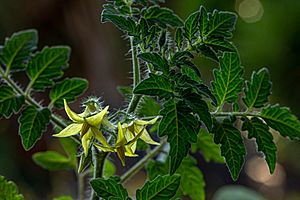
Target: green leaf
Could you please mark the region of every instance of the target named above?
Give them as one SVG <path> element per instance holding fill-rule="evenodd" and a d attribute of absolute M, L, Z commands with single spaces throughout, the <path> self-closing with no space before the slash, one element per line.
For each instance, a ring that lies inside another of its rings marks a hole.
<path fill-rule="evenodd" d="M 120 94 L 124 97 L 126 101 L 130 101 L 130 100 L 132 97 L 132 88 L 127 86 L 117 86 L 117 89 Z"/>
<path fill-rule="evenodd" d="M 235 180 L 238 178 L 239 174 L 244 163 L 244 157 L 246 153 L 246 152 L 242 137 L 239 130 L 234 127 L 231 122 L 227 119 L 226 119 L 221 123 L 215 121 L 212 132 L 213 132 L 214 136 L 214 140 L 216 144 L 220 144 L 221 146 L 221 154 L 225 159 L 226 164 L 228 167 L 230 171 L 232 179 Z"/>
<path fill-rule="evenodd" d="M 52 200 L 72 200 L 74 199 L 70 196 L 59 196 L 61 197 L 57 197 Z"/>
<path fill-rule="evenodd" d="M 200 119 L 206 126 L 208 130 L 211 130 L 212 125 L 212 121 L 211 117 L 207 103 L 203 100 L 202 99 L 201 95 L 195 93 L 191 93 L 189 94 L 188 94 L 183 97 L 186 102 L 186 103 L 193 111 L 193 113 L 197 114 L 200 118 Z"/>
<path fill-rule="evenodd" d="M 51 113 L 47 108 L 39 109 L 33 106 L 29 106 L 24 109 L 24 110 L 19 118 L 19 125 L 20 123 L 19 133 L 21 137 L 23 146 L 25 150 L 29 150 L 33 147 L 37 140 L 39 140 L 47 126 L 50 120 L 50 117 Z"/>
<path fill-rule="evenodd" d="M 167 135 L 168 137 L 168 141 L 170 144 L 170 152 L 169 154 L 171 158 L 170 170 L 170 174 L 174 174 L 184 157 L 186 157 L 187 154 L 192 142 L 196 142 L 199 124 L 196 118 L 191 114 L 191 110 L 181 101 L 177 102 L 171 98 L 169 101 L 164 104 L 163 109 L 159 112 L 163 117 L 159 124 L 158 133 L 160 137 Z"/>
<path fill-rule="evenodd" d="M 37 32 L 36 30 L 24 30 L 26 31 L 21 31 L 13 34 L 11 37 L 6 39 L 5 44 L 2 51 L 0 55 L 0 61 L 4 63 L 7 68 L 7 70 L 14 70 L 25 69 L 26 65 L 26 63 L 29 59 L 31 55 L 31 53 L 36 49 L 38 39 Z"/>
<path fill-rule="evenodd" d="M 191 151 L 194 153 L 198 152 L 199 150 L 203 156 L 206 162 L 212 162 L 210 161 L 217 163 L 224 163 L 224 159 L 221 155 L 221 150 L 219 145 L 215 144 L 213 138 L 212 134 L 209 133 L 203 129 L 200 129 L 198 136 L 197 142 L 193 144 L 192 145 Z"/>
<path fill-rule="evenodd" d="M 108 178 L 115 175 L 116 171 L 116 167 L 113 162 L 108 159 L 105 159 L 104 163 L 103 172 L 103 176 L 104 178 Z"/>
<path fill-rule="evenodd" d="M 182 28 L 177 28 L 175 35 L 175 39 L 178 49 L 180 49 L 182 45 L 183 41 L 183 32 Z"/>
<path fill-rule="evenodd" d="M 220 11 L 214 10 L 213 13 L 208 15 L 208 22 L 209 20 L 207 31 L 204 32 L 202 36 L 203 37 L 213 37 L 211 36 L 218 37 L 230 38 L 232 37 L 232 33 L 235 27 L 237 16 L 235 13 L 229 12 Z"/>
<path fill-rule="evenodd" d="M 32 157 L 35 163 L 45 169 L 50 170 L 64 170 L 75 169 L 76 167 L 76 162 L 70 158 L 67 157 L 59 153 L 52 151 L 47 151 L 45 152 L 41 152 L 35 153 Z"/>
<path fill-rule="evenodd" d="M 14 92 L 14 91 L 10 86 L 3 84 L 1 84 L 0 87 L 0 117 L 1 119 L 4 115 L 5 118 L 9 118 L 13 113 L 18 113 L 25 101 L 25 100 L 24 96 L 22 96 Z"/>
<path fill-rule="evenodd" d="M 202 5 L 199 10 L 200 13 L 199 16 L 200 14 L 199 19 L 199 25 L 200 35 L 202 36 L 206 34 L 208 30 L 209 22 L 208 18 L 208 14 L 206 10 Z"/>
<path fill-rule="evenodd" d="M 144 61 L 153 65 L 155 70 L 164 72 L 168 72 L 169 71 L 169 67 L 167 61 L 163 58 L 157 53 L 142 53 L 137 56 Z"/>
<path fill-rule="evenodd" d="M 200 14 L 199 11 L 197 11 L 193 13 L 186 19 L 184 26 L 185 30 L 185 35 L 187 39 L 191 42 L 193 39 L 197 38 L 196 34 L 198 30 L 198 27 L 197 29 Z"/>
<path fill-rule="evenodd" d="M 166 27 L 166 25 L 173 27 L 181 27 L 183 26 L 183 22 L 182 21 L 178 16 L 173 13 L 173 11 L 167 8 L 162 8 L 157 6 L 153 6 L 144 10 L 144 18 L 147 20 L 153 21 L 164 28 Z"/>
<path fill-rule="evenodd" d="M 155 116 L 157 116 L 160 110 L 160 106 L 157 101 L 155 101 L 152 97 L 146 96 L 142 96 L 135 110 L 135 114 L 140 117 Z"/>
<path fill-rule="evenodd" d="M 150 73 L 148 78 L 142 81 L 135 87 L 133 92 L 136 94 L 141 94 L 153 96 L 157 96 L 161 98 L 163 98 L 171 95 L 173 91 L 172 87 L 173 88 L 171 83 L 163 76 Z"/>
<path fill-rule="evenodd" d="M 265 156 L 265 160 L 266 160 L 269 167 L 269 168 L 271 175 L 274 171 L 276 163 L 276 153 L 277 149 L 276 146 L 273 141 L 273 137 L 271 133 L 269 131 L 269 127 L 256 117 L 254 117 L 249 120 L 248 119 L 243 123 L 242 130 L 244 131 L 248 130 L 248 138 L 250 139 L 255 138 L 256 140 L 257 147 L 258 151 L 262 151 Z"/>
<path fill-rule="evenodd" d="M 129 35 L 136 35 L 136 26 L 135 22 L 131 19 L 130 18 L 119 15 L 111 14 L 107 14 L 104 10 L 101 16 L 102 16 L 102 22 L 107 22 L 109 21 L 113 23 L 116 27 L 122 31 L 128 32 Z"/>
<path fill-rule="evenodd" d="M 252 73 L 251 82 L 246 81 L 246 87 L 244 91 L 245 92 L 245 96 L 243 100 L 247 107 L 250 109 L 253 107 L 257 108 L 264 107 L 265 103 L 269 102 L 268 101 L 268 98 L 271 93 L 271 88 L 272 84 L 270 80 L 270 76 L 268 70 L 269 69 L 263 68 L 257 72 L 255 71 Z"/>
<path fill-rule="evenodd" d="M 78 147 L 78 143 L 74 141 L 75 140 L 69 137 L 65 138 L 59 138 L 59 140 L 65 152 L 66 152 L 69 157 L 76 158 L 77 154 Z"/>
<path fill-rule="evenodd" d="M 11 181 L 8 181 L 5 177 L 1 176 L 0 177 L 0 199 L 5 200 L 23 200 L 24 198 L 22 194 L 19 194 L 18 189 L 15 183 Z"/>
<path fill-rule="evenodd" d="M 169 176 L 170 175 L 166 175 L 164 176 L 159 176 L 153 180 L 151 181 L 146 182 L 142 189 L 138 189 L 136 193 L 136 196 L 137 200 L 168 200 L 173 197 L 176 193 L 180 183 L 180 177 L 179 175 L 175 175 Z"/>
<path fill-rule="evenodd" d="M 202 44 L 200 44 L 195 47 L 197 52 L 201 53 L 204 56 L 214 61 L 219 62 L 219 60 L 217 56 L 215 51 L 210 47 L 208 45 Z"/>
<path fill-rule="evenodd" d="M 191 157 L 186 157 L 182 162 L 181 166 L 180 166 L 176 172 L 176 173 L 180 174 L 181 178 L 179 190 L 184 196 L 188 196 L 193 200 L 205 200 L 205 181 L 202 173 L 198 167 L 197 165 L 197 161 Z"/>
<path fill-rule="evenodd" d="M 51 100 L 50 106 L 51 105 L 53 105 L 58 108 L 62 108 L 64 106 L 63 99 L 65 99 L 69 102 L 72 102 L 86 90 L 88 85 L 88 81 L 84 79 L 78 78 L 67 78 L 62 81 L 55 84 L 53 88 L 51 90 L 49 95 Z"/>
<path fill-rule="evenodd" d="M 291 113 L 288 107 L 281 107 L 278 105 L 272 105 L 274 106 L 269 106 L 263 109 L 260 115 L 264 120 L 267 124 L 267 125 L 276 130 L 284 137 L 287 137 L 293 140 L 298 140 L 300 137 L 300 123 L 296 116 L 292 114 Z"/>
<path fill-rule="evenodd" d="M 168 160 L 165 162 L 150 160 L 149 160 L 146 166 L 147 174 L 147 176 L 150 181 L 155 179 L 156 177 L 160 175 L 164 175 L 168 174 L 169 169 Z"/>
<path fill-rule="evenodd" d="M 199 83 L 203 82 L 202 81 L 198 74 L 195 72 L 195 70 L 189 67 L 187 67 L 183 66 L 182 68 L 181 66 L 181 70 L 182 74 L 188 76 L 190 79 Z"/>
<path fill-rule="evenodd" d="M 28 64 L 27 69 L 27 73 L 30 78 L 30 83 L 28 89 L 32 88 L 38 91 L 43 91 L 47 87 L 53 86 L 53 79 L 57 79 L 63 75 L 62 69 L 68 66 L 68 62 L 70 54 L 70 48 L 65 46 L 58 46 L 56 47 L 45 47 L 42 51 L 35 54 Z"/>
<path fill-rule="evenodd" d="M 230 42 L 226 40 L 218 38 L 209 38 L 205 40 L 204 43 L 209 46 L 216 51 L 216 52 L 221 51 L 236 52 L 237 51 L 235 46 Z"/>
<path fill-rule="evenodd" d="M 214 72 L 215 81 L 212 82 L 212 86 L 213 92 L 217 100 L 218 104 L 218 106 L 222 106 L 224 102 L 232 103 L 236 102 L 238 98 L 238 94 L 240 93 L 243 83 L 242 74 L 243 76 L 243 69 L 240 65 L 240 62 L 239 57 L 237 53 L 232 53 L 226 52 L 222 55 L 224 56 L 220 58 L 220 69 L 215 69 Z"/>
<path fill-rule="evenodd" d="M 117 199 L 124 200 L 128 199 L 128 194 L 125 188 L 112 177 L 108 179 L 99 178 L 93 179 L 90 183 L 93 189 L 96 193 L 98 197 L 100 197 L 104 199 L 108 199 L 113 198 Z"/>

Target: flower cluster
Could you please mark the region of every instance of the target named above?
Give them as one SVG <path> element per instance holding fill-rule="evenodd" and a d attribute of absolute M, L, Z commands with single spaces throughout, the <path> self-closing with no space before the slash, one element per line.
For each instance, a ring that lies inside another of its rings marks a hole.
<path fill-rule="evenodd" d="M 152 125 L 157 122 L 158 116 L 149 121 L 143 120 L 134 120 L 129 123 L 122 123 L 118 122 L 117 133 L 117 137 L 116 141 L 114 145 L 110 145 L 100 130 L 101 125 L 109 123 L 106 117 L 108 110 L 109 106 L 107 106 L 103 109 L 93 103 L 87 106 L 84 112 L 80 114 L 78 114 L 72 111 L 64 99 L 64 105 L 65 111 L 70 119 L 74 122 L 57 134 L 52 135 L 58 137 L 67 137 L 75 135 L 79 133 L 80 135 L 81 141 L 85 156 L 87 156 L 89 148 L 91 143 L 97 148 L 102 151 L 107 152 L 116 152 L 123 166 L 125 165 L 125 156 L 133 157 L 138 156 L 135 152 L 136 150 L 137 140 L 140 139 L 144 141 L 149 144 L 156 145 L 160 144 L 154 141 L 153 141 L 146 129 L 147 125 Z"/>

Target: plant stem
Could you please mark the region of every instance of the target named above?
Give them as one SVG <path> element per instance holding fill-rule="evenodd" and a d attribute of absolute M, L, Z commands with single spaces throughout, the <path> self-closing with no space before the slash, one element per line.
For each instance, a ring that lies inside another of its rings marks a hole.
<path fill-rule="evenodd" d="M 255 116 L 260 117 L 260 112 L 211 112 L 213 113 L 209 113 L 213 116 L 218 117 L 222 117 L 237 116 L 246 117 L 251 116 Z"/>
<path fill-rule="evenodd" d="M 152 150 L 145 156 L 140 160 L 125 173 L 119 178 L 121 179 L 120 181 L 121 183 L 125 183 L 127 181 L 133 176 L 141 170 L 145 165 L 148 161 L 150 159 L 154 157 L 160 153 L 162 151 L 163 147 L 166 143 L 167 142 L 166 139 L 163 139 L 161 144 L 160 145 L 156 147 Z"/>
<path fill-rule="evenodd" d="M 85 174 L 83 173 L 75 173 L 77 174 L 78 190 L 78 200 L 84 200 L 85 198 L 84 193 L 85 189 L 84 185 L 86 184 L 84 184 L 85 180 Z"/>

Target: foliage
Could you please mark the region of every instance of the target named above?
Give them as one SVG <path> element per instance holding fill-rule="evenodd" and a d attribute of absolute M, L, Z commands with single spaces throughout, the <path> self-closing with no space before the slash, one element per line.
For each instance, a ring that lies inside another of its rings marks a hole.
<path fill-rule="evenodd" d="M 237 180 L 244 163 L 246 151 L 242 131 L 246 132 L 248 139 L 255 139 L 258 151 L 262 152 L 271 172 L 275 172 L 277 148 L 270 130 L 276 130 L 281 136 L 297 141 L 300 136 L 300 122 L 288 109 L 277 104 L 271 105 L 269 101 L 272 85 L 268 68 L 263 68 L 253 72 L 249 81 L 245 78 L 238 51 L 231 41 L 237 18 L 236 14 L 229 12 L 216 10 L 209 12 L 202 6 L 184 20 L 179 17 L 172 10 L 159 6 L 160 0 L 120 0 L 112 1 L 108 0 L 104 5 L 101 15 L 102 23 L 111 22 L 121 31 L 130 42 L 130 52 L 132 56 L 133 87 L 118 87 L 125 98 L 125 107 L 113 112 L 96 97 L 87 98 L 82 104 L 84 109 L 82 113 L 73 112 L 68 103 L 74 101 L 87 90 L 88 82 L 80 78 L 62 78 L 70 57 L 70 48 L 65 46 L 46 47 L 37 52 L 37 32 L 33 30 L 20 31 L 7 38 L 0 53 L 0 117 L 10 118 L 14 114 L 19 114 L 19 131 L 24 149 L 29 151 L 43 135 L 51 122 L 55 127 L 56 137 L 71 137 L 72 140 L 60 139 L 66 155 L 51 151 L 34 153 L 33 159 L 40 167 L 50 170 L 72 169 L 82 174 L 89 170 L 93 170 L 93 178 L 90 183 L 92 188 L 91 199 L 101 198 L 106 199 L 131 199 L 122 184 L 139 170 L 147 163 L 148 179 L 144 186 L 136 191 L 136 199 L 173 199 L 188 196 L 192 199 L 205 199 L 205 178 L 192 156 L 200 152 L 207 162 L 226 163 L 233 180 Z M 147 151 L 146 155 L 120 177 L 114 177 L 116 169 L 111 159 L 111 154 L 116 153 L 124 166 L 126 157 L 137 157 L 139 151 Z M 213 71 L 213 79 L 209 85 L 202 80 L 199 66 L 195 65 L 194 58 L 199 55 L 204 59 L 211 59 L 219 65 Z M 167 142 L 171 146 L 165 163 L 153 160 L 162 150 Z M 15 79 L 15 71 L 23 71 L 29 80 L 27 85 L 20 85 Z M 72 124 L 56 114 L 56 110 L 64 107 Z M 37 92 L 49 92 L 49 101 L 34 98 Z M 160 139 L 159 143 L 152 139 L 153 133 L 157 133 Z M 153 148 L 149 145 L 158 145 L 162 145 Z M 44 102 L 50 102 L 47 106 Z"/>
<path fill-rule="evenodd" d="M 23 200 L 24 198 L 22 194 L 19 194 L 17 187 L 14 182 L 6 180 L 5 177 L 1 176 L 0 177 L 0 199 L 11 200 Z"/>

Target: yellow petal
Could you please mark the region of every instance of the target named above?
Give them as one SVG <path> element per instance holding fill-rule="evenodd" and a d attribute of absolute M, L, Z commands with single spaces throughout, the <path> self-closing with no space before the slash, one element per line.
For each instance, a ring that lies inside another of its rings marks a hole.
<path fill-rule="evenodd" d="M 103 151 L 104 152 L 115 152 L 115 150 L 111 147 L 105 147 L 98 144 L 94 143 L 94 146 L 99 149 Z"/>
<path fill-rule="evenodd" d="M 125 148 L 125 156 L 132 157 L 137 157 L 138 155 L 139 154 L 135 154 L 132 150 L 132 147 L 130 145 L 126 145 Z M 137 144 L 135 143 L 134 143 L 135 145 Z"/>
<path fill-rule="evenodd" d="M 154 119 L 148 121 L 144 120 L 136 120 L 135 119 L 134 124 L 142 126 L 147 125 L 151 125 L 156 123 L 156 122 L 159 118 L 160 117 L 157 117 L 153 118 Z"/>
<path fill-rule="evenodd" d="M 97 114 L 86 118 L 86 122 L 92 126 L 96 127 L 98 128 L 102 121 L 104 116 L 106 115 L 108 110 L 109 106 L 106 106 L 105 109 L 104 109 L 100 112 Z"/>
<path fill-rule="evenodd" d="M 130 140 L 134 139 L 134 135 L 129 129 L 125 129 L 125 137 L 127 141 L 132 141 Z M 134 153 L 136 150 L 137 143 L 135 143 L 137 142 L 133 143 L 131 147 L 131 151 Z"/>
<path fill-rule="evenodd" d="M 118 131 L 117 140 L 115 146 L 118 147 L 123 146 L 127 143 L 126 139 L 124 135 L 123 129 L 120 122 L 118 124 Z"/>
<path fill-rule="evenodd" d="M 144 127 L 144 129 L 140 137 L 140 139 L 141 139 L 145 142 L 149 144 L 156 145 L 160 145 L 160 144 L 154 141 L 150 136 L 146 129 Z M 135 132 L 139 132 L 143 129 L 143 125 L 142 127 L 140 126 L 135 126 Z"/>
<path fill-rule="evenodd" d="M 125 150 L 124 146 L 122 146 L 117 148 L 116 147 L 116 151 L 119 158 L 122 164 L 122 166 L 125 166 Z"/>
<path fill-rule="evenodd" d="M 74 122 L 76 122 L 80 123 L 84 122 L 84 119 L 77 114 L 71 110 L 67 103 L 65 99 L 64 100 L 64 105 L 65 111 L 70 119 Z"/>
<path fill-rule="evenodd" d="M 95 127 L 91 127 L 91 129 L 94 134 L 94 136 L 96 139 L 97 140 L 106 147 L 110 147 L 111 146 L 107 143 L 106 139 L 101 132 L 102 131 L 100 131 L 96 128 Z"/>
<path fill-rule="evenodd" d="M 82 145 L 84 152 L 85 156 L 87 156 L 89 147 L 93 134 L 90 128 L 85 135 L 81 138 Z"/>
<path fill-rule="evenodd" d="M 52 135 L 55 137 L 67 137 L 75 135 L 79 133 L 81 129 L 82 125 L 82 124 L 73 123 L 73 124 L 68 125 L 67 127 L 57 134 Z"/>

